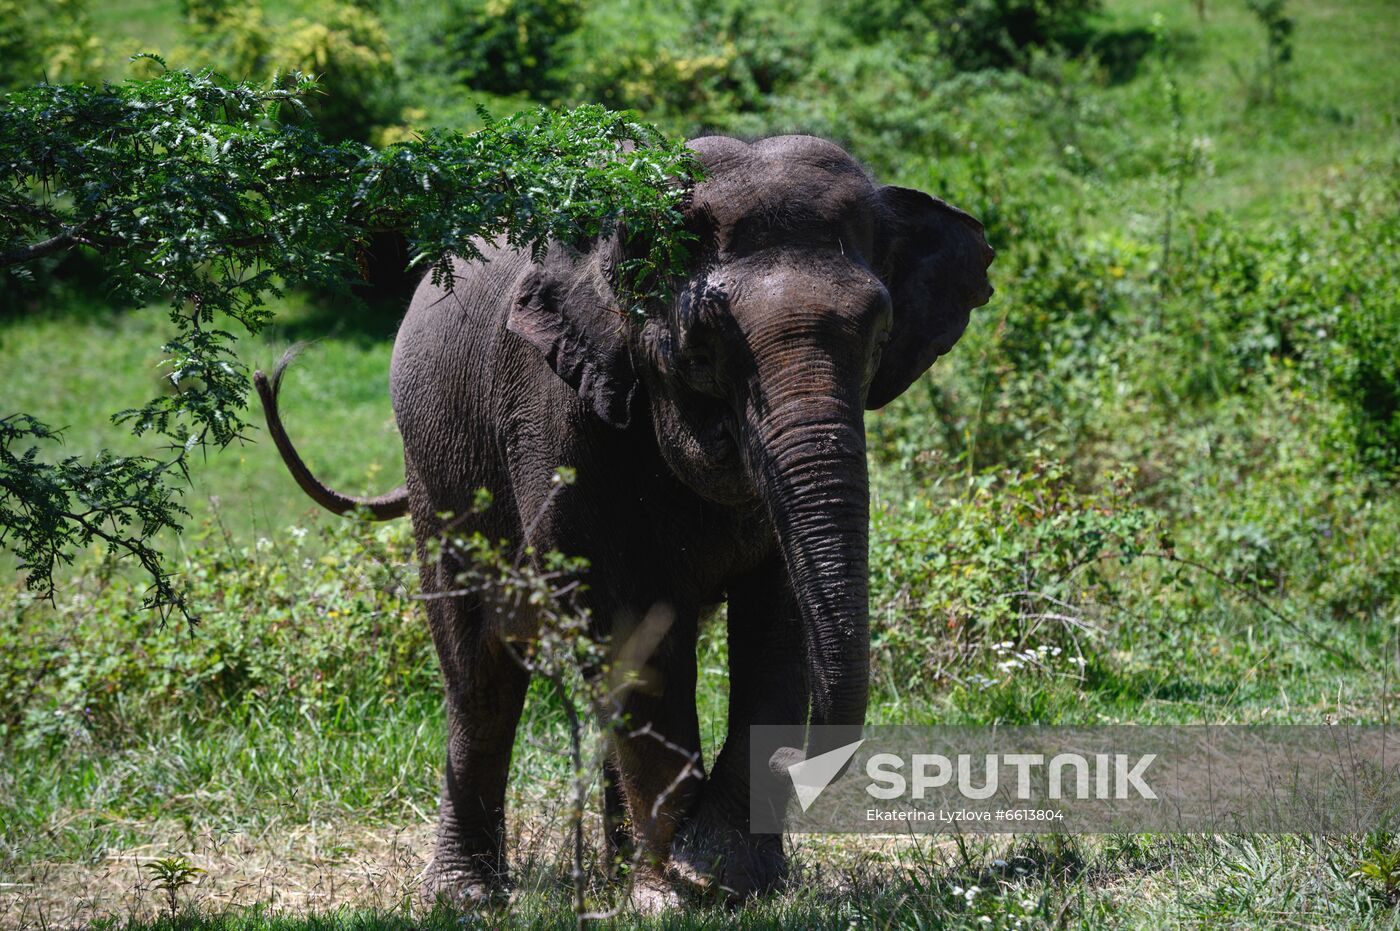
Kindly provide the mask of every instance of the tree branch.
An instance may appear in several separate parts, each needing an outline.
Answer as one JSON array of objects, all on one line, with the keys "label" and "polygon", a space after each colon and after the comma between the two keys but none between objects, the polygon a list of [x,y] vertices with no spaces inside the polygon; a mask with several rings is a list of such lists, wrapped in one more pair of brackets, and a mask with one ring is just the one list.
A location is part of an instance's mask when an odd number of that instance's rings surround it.
[{"label": "tree branch", "polygon": [[0,254],[0,268],[5,268],[39,259],[78,244],[74,231],[70,230],[58,234],[46,240]]}]

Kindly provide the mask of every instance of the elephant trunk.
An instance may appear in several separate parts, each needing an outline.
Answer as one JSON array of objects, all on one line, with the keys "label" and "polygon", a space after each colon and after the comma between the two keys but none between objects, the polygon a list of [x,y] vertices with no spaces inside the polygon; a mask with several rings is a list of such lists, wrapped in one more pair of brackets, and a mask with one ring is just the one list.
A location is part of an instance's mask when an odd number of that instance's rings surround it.
[{"label": "elephant trunk", "polygon": [[766,501],[793,588],[804,629],[813,725],[840,725],[842,729],[819,735],[807,747],[810,756],[855,739],[864,721],[868,697],[869,631],[868,578],[868,479],[861,403],[854,397],[810,394],[773,403],[755,431],[758,451],[751,464]]}]

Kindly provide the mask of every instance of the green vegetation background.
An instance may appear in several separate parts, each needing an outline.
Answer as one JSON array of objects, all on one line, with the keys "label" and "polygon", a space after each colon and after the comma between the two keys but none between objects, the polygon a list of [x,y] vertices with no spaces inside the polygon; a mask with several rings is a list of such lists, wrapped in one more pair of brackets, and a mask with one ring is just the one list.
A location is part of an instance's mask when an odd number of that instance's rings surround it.
[{"label": "green vegetation background", "polygon": [[[984,218],[996,249],[995,296],[954,352],[897,404],[868,418],[873,481],[874,722],[1378,722],[1390,719],[1400,652],[1400,211],[1399,15],[1386,0],[1335,2],[1012,2],[532,2],[528,0],[267,0],[261,5],[165,0],[62,1],[43,11],[0,0],[0,15],[34,38],[0,64],[4,81],[127,75],[126,54],[159,50],[175,67],[212,65],[242,78],[294,66],[325,74],[322,127],[379,144],[426,126],[473,127],[477,103],[502,112],[531,100],[633,107],[674,133],[811,131],[841,141],[882,180],[932,191]],[[38,864],[92,861],[141,839],[289,825],[397,825],[432,815],[442,752],[435,658],[414,604],[406,526],[363,530],[320,516],[289,479],[270,444],[259,442],[212,455],[193,475],[191,532],[169,543],[204,613],[199,634],[155,628],[121,574],[88,557],[51,607],[8,580],[0,592],[0,877],[24,882]],[[1132,838],[1050,845],[998,842],[912,858],[848,852],[803,890],[745,913],[743,920],[1035,927],[1063,920],[1106,925],[1395,926],[1400,848],[1391,836],[1346,839]],[[0,382],[4,405],[65,426],[71,452],[138,448],[105,418],[153,392],[165,310],[110,307],[91,261],[79,257],[2,296]],[[283,416],[311,466],[334,486],[376,492],[399,482],[401,461],[385,384],[398,303],[378,299],[353,307],[294,293],[243,358],[266,368],[293,339],[319,340],[289,376]],[[542,692],[532,702],[511,785],[516,818],[545,818],[565,779],[559,711]],[[702,658],[702,720],[713,753],[725,704],[722,637],[711,627]],[[559,864],[547,860],[528,876],[527,915],[568,923]],[[1015,861],[1027,870],[986,879],[989,864]],[[724,918],[701,909],[684,920],[703,924]]]}]

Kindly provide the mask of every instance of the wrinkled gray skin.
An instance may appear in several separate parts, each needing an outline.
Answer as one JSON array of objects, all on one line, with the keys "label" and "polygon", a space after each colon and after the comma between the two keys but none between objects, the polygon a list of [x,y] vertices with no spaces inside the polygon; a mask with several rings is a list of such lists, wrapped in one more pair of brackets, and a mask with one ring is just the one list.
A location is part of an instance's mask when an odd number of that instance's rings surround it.
[{"label": "wrinkled gray skin", "polygon": [[[686,213],[700,246],[676,299],[643,319],[624,313],[611,284],[628,247],[616,237],[574,249],[555,244],[539,264],[520,252],[483,245],[489,263],[458,263],[451,293],[424,281],[396,338],[391,379],[393,404],[405,449],[406,489],[361,503],[321,486],[302,466],[276,417],[275,386],[258,377],[273,434],[297,479],[316,500],[339,512],[365,502],[381,518],[412,513],[425,593],[452,590],[460,566],[451,551],[434,558],[430,544],[446,531],[442,514],[464,515],[454,530],[511,539],[589,559],[587,605],[615,650],[641,651],[642,681],[621,699],[632,728],[648,724],[675,745],[698,752],[700,741],[695,699],[697,622],[706,609],[727,600],[730,694],[727,739],[708,776],[685,779],[667,794],[687,760],[650,736],[613,738],[608,801],[629,814],[630,831],[650,857],[644,884],[663,889],[662,879],[720,888],[737,899],[770,889],[786,875],[780,836],[748,833],[748,803],[750,787],[748,726],[811,723],[860,726],[866,713],[869,645],[867,590],[868,493],[862,412],[894,399],[959,339],[972,310],[992,294],[985,271],[994,256],[976,219],[924,193],[876,185],[843,150],[817,138],[788,135],[751,144],[715,136],[692,142],[708,172]],[[505,877],[503,792],[528,676],[502,649],[502,623],[473,597],[425,601],[445,679],[449,740],[436,850],[426,878],[430,891],[475,898],[489,893]],[[577,470],[577,482],[553,494],[551,478],[560,465]],[[495,498],[488,511],[471,515],[473,491],[485,486]]]}]

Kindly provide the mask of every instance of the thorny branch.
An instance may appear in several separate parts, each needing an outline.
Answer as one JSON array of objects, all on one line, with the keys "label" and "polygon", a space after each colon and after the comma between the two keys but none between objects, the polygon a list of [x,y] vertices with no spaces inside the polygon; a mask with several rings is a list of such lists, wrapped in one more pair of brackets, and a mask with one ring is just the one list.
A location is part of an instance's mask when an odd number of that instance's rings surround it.
[{"label": "thorny branch", "polygon": [[[679,207],[700,168],[688,149],[627,116],[596,107],[526,113],[487,124],[474,135],[435,132],[377,151],[356,143],[326,143],[305,120],[281,121],[283,108],[308,116],[302,99],[316,84],[303,74],[285,75],[279,87],[230,82],[215,73],[166,70],[154,79],[98,86],[46,84],[0,97],[0,273],[29,288],[57,257],[81,247],[98,253],[109,292],[130,305],[169,303],[172,335],[162,348],[168,390],[113,420],[164,439],[163,456],[122,458],[103,451],[93,463],[45,455],[60,435],[37,418],[0,409],[0,542],[16,550],[31,590],[52,599],[55,572],[87,544],[100,539],[112,554],[134,557],[152,581],[148,607],[191,615],[152,538],[163,531],[179,532],[185,514],[180,505],[191,451],[246,440],[247,371],[234,352],[236,329],[255,335],[273,318],[266,301],[297,285],[345,291],[357,272],[356,260],[371,231],[400,232],[413,246],[415,266],[448,272],[450,255],[480,259],[477,237],[538,250],[549,240],[571,241],[612,231],[623,214],[640,241],[651,244],[638,273],[662,282],[685,254]],[[111,525],[82,521],[82,503],[100,509]],[[611,157],[631,144],[626,159]]]}]

